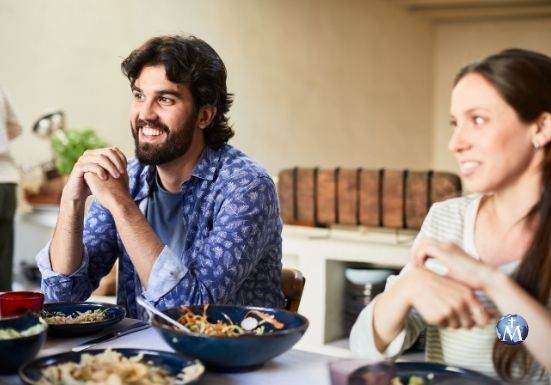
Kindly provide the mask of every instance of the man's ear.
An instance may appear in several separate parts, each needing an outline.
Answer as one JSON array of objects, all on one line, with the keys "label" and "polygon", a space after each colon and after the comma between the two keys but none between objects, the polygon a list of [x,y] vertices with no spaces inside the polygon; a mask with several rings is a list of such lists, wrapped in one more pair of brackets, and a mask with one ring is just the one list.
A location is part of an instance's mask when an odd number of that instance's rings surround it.
[{"label": "man's ear", "polygon": [[198,112],[197,121],[197,125],[200,129],[204,129],[210,125],[215,115],[216,115],[217,109],[215,106],[211,105],[203,105]]},{"label": "man's ear", "polygon": [[533,137],[532,141],[535,148],[541,148],[546,146],[551,140],[551,113],[547,112],[543,112],[539,117],[537,123],[537,128],[536,132]]}]

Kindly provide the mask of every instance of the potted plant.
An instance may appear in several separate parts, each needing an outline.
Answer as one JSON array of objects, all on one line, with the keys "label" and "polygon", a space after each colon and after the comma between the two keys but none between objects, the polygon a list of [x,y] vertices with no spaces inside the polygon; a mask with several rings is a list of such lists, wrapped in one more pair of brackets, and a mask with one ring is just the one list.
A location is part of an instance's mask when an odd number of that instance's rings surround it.
[{"label": "potted plant", "polygon": [[97,136],[96,132],[92,129],[82,129],[60,130],[56,131],[51,137],[51,142],[55,157],[55,165],[60,175],[68,175],[79,158],[86,150],[91,149],[100,148],[108,146],[107,142]]},{"label": "potted plant", "polygon": [[97,136],[96,132],[92,128],[85,129],[57,130],[51,134],[50,139],[54,154],[54,162],[55,168],[51,167],[47,170],[43,169],[45,178],[36,190],[25,190],[25,197],[27,202],[33,205],[54,204],[58,204],[60,200],[63,188],[74,165],[85,151],[89,149],[100,148],[108,146],[107,142]]}]

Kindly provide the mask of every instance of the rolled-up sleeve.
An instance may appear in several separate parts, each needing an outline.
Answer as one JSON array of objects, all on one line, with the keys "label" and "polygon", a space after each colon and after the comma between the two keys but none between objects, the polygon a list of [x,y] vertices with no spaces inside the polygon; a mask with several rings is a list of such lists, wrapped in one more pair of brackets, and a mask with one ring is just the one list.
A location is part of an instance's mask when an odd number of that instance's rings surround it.
[{"label": "rolled-up sleeve", "polygon": [[98,285],[101,278],[109,272],[118,256],[117,237],[113,219],[107,210],[94,201],[91,206],[86,218],[83,236],[83,256],[81,266],[71,275],[58,274],[52,270],[49,251],[50,251],[51,241],[36,255],[37,264],[42,275],[41,287],[44,293],[46,302],[60,302],[64,301],[73,302],[86,300]]},{"label": "rolled-up sleeve", "polygon": [[41,289],[45,295],[45,302],[63,302],[61,301],[73,302],[83,300],[87,298],[78,288],[82,286],[77,283],[86,278],[88,267],[88,256],[86,252],[84,253],[81,265],[72,275],[65,275],[57,273],[52,270],[49,252],[51,244],[50,240],[45,247],[39,251],[36,257],[36,261],[42,277]]},{"label": "rolled-up sleeve", "polygon": [[376,296],[361,312],[351,330],[350,339],[350,348],[354,354],[365,358],[370,362],[375,362],[395,358],[402,352],[406,336],[406,329],[403,330],[393,339],[384,352],[381,352],[376,348],[373,329],[373,308],[377,300]]},{"label": "rolled-up sleeve", "polygon": [[[363,309],[352,328],[350,336],[350,347],[353,353],[370,361],[393,360],[399,356],[415,342],[422,330],[426,329],[426,324],[417,311],[413,309],[408,314],[404,327],[388,345],[385,351],[381,352],[376,348],[374,336],[373,321],[374,314],[373,309],[378,298],[378,295]],[[388,278],[385,287],[385,291],[390,289],[402,276],[411,267],[407,264],[398,275],[393,275]]]},{"label": "rolled-up sleeve", "polygon": [[188,269],[180,259],[166,244],[161,253],[158,257],[153,266],[149,278],[148,287],[143,294],[149,301],[156,302],[163,296],[175,288],[187,273]]}]

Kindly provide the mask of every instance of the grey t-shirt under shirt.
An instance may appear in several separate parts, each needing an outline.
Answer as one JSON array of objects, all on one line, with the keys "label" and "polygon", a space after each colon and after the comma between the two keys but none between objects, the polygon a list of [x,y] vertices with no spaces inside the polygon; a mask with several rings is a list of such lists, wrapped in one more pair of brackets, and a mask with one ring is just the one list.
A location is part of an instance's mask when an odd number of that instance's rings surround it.
[{"label": "grey t-shirt under shirt", "polygon": [[169,247],[176,255],[181,255],[183,250],[184,235],[183,237],[184,225],[182,220],[183,200],[183,196],[181,192],[172,193],[165,190],[160,184],[156,175],[152,193],[149,198],[146,213],[147,220],[163,243]]}]

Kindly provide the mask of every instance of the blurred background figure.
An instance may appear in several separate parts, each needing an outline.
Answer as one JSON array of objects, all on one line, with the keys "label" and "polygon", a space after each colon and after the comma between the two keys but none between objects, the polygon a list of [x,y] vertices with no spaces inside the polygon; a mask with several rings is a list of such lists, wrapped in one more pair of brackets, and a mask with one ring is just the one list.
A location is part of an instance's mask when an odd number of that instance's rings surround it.
[{"label": "blurred background figure", "polygon": [[10,291],[12,284],[13,246],[14,244],[14,218],[16,207],[16,185],[19,179],[18,171],[9,153],[9,142],[21,134],[22,128],[7,98],[0,87],[0,291]]}]

